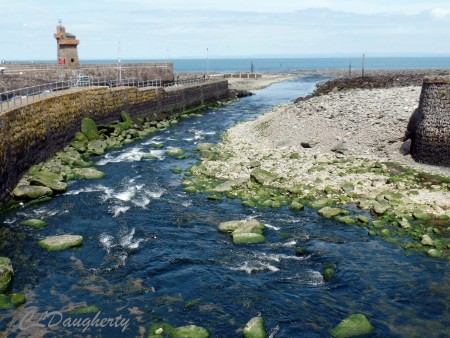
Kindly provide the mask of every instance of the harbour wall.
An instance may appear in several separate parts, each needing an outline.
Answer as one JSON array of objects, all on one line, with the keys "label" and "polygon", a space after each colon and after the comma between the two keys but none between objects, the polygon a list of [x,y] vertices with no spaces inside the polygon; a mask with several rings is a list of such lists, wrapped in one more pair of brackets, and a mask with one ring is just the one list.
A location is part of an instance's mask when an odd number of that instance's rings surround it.
[{"label": "harbour wall", "polygon": [[44,99],[7,111],[0,115],[0,202],[4,202],[19,181],[21,176],[32,166],[46,160],[56,152],[62,150],[72,139],[75,133],[80,130],[81,120],[86,117],[91,118],[99,124],[108,124],[119,119],[119,113],[124,111],[134,118],[142,117],[157,121],[176,116],[186,110],[196,108],[219,101],[227,100],[229,95],[227,80],[219,80],[166,88],[158,87],[137,88],[133,87],[121,87],[113,88],[103,87],[80,89]]}]

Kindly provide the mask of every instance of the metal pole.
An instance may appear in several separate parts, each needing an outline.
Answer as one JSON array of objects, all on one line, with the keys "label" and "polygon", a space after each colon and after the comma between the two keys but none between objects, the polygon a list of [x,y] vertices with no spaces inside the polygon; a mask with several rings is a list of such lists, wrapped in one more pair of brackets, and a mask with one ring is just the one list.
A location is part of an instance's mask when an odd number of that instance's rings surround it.
[{"label": "metal pole", "polygon": [[118,64],[119,80],[119,87],[122,80],[121,63],[120,46],[120,40],[118,43]]}]

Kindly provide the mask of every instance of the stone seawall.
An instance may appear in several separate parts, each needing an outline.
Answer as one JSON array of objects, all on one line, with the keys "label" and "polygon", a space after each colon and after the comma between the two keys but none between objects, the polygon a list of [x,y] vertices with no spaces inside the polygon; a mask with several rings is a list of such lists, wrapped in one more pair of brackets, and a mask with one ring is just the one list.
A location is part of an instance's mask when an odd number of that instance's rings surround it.
[{"label": "stone seawall", "polygon": [[176,115],[187,109],[194,108],[228,99],[228,84],[226,80],[218,81],[167,88],[147,88],[123,87],[110,89],[105,87],[81,89],[75,92],[71,92],[38,101],[28,105],[8,111],[0,115],[0,202],[4,201],[18,182],[21,176],[33,165],[40,163],[65,147],[72,139],[75,133],[80,130],[81,120],[86,117],[90,117],[99,124],[107,124],[119,119],[119,112],[124,111],[133,117],[146,117],[159,121]]},{"label": "stone seawall", "polygon": [[419,106],[412,116],[408,126],[408,136],[411,140],[411,155],[418,162],[436,165],[446,166],[450,166],[450,77],[435,77],[424,79]]},{"label": "stone seawall", "polygon": [[[108,81],[117,80],[119,77],[119,69],[117,64],[91,64],[81,65],[77,67],[67,67],[55,64],[6,64],[7,69],[4,74],[0,75],[0,92],[51,82],[67,81],[81,75],[104,79]],[[161,80],[162,83],[174,82],[173,63],[123,63],[121,66],[121,75],[122,79],[134,79],[138,81],[142,81]]]}]

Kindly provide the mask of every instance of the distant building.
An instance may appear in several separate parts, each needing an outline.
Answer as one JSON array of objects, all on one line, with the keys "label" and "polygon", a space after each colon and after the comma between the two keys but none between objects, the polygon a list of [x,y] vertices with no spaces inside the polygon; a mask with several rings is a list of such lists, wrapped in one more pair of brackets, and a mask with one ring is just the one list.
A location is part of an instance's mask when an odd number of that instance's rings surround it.
[{"label": "distant building", "polygon": [[57,49],[58,63],[71,66],[75,66],[79,65],[79,61],[77,49],[77,45],[79,44],[79,40],[76,40],[76,36],[72,34],[65,31],[65,27],[62,24],[61,20],[59,20],[59,24],[56,28],[56,34],[53,35],[57,41]]}]

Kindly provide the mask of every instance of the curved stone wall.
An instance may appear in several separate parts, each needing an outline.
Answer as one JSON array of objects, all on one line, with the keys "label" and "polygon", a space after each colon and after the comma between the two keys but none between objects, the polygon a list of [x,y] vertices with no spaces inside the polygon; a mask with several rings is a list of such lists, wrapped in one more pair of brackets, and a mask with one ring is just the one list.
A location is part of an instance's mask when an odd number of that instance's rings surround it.
[{"label": "curved stone wall", "polygon": [[436,165],[446,166],[450,166],[450,77],[424,78],[419,107],[412,116],[408,126],[408,134],[411,139],[411,156],[418,162]]},{"label": "curved stone wall", "polygon": [[72,139],[75,133],[80,130],[81,120],[86,117],[90,117],[99,124],[108,124],[119,119],[119,112],[124,111],[133,117],[147,117],[153,120],[163,120],[177,115],[187,109],[194,108],[228,99],[228,82],[224,80],[173,87],[167,89],[151,87],[144,88],[128,87],[109,88],[103,87],[80,89],[37,101],[25,106],[19,107],[0,114],[0,203],[6,199],[21,177],[31,166],[46,160],[56,152],[62,150]]}]

